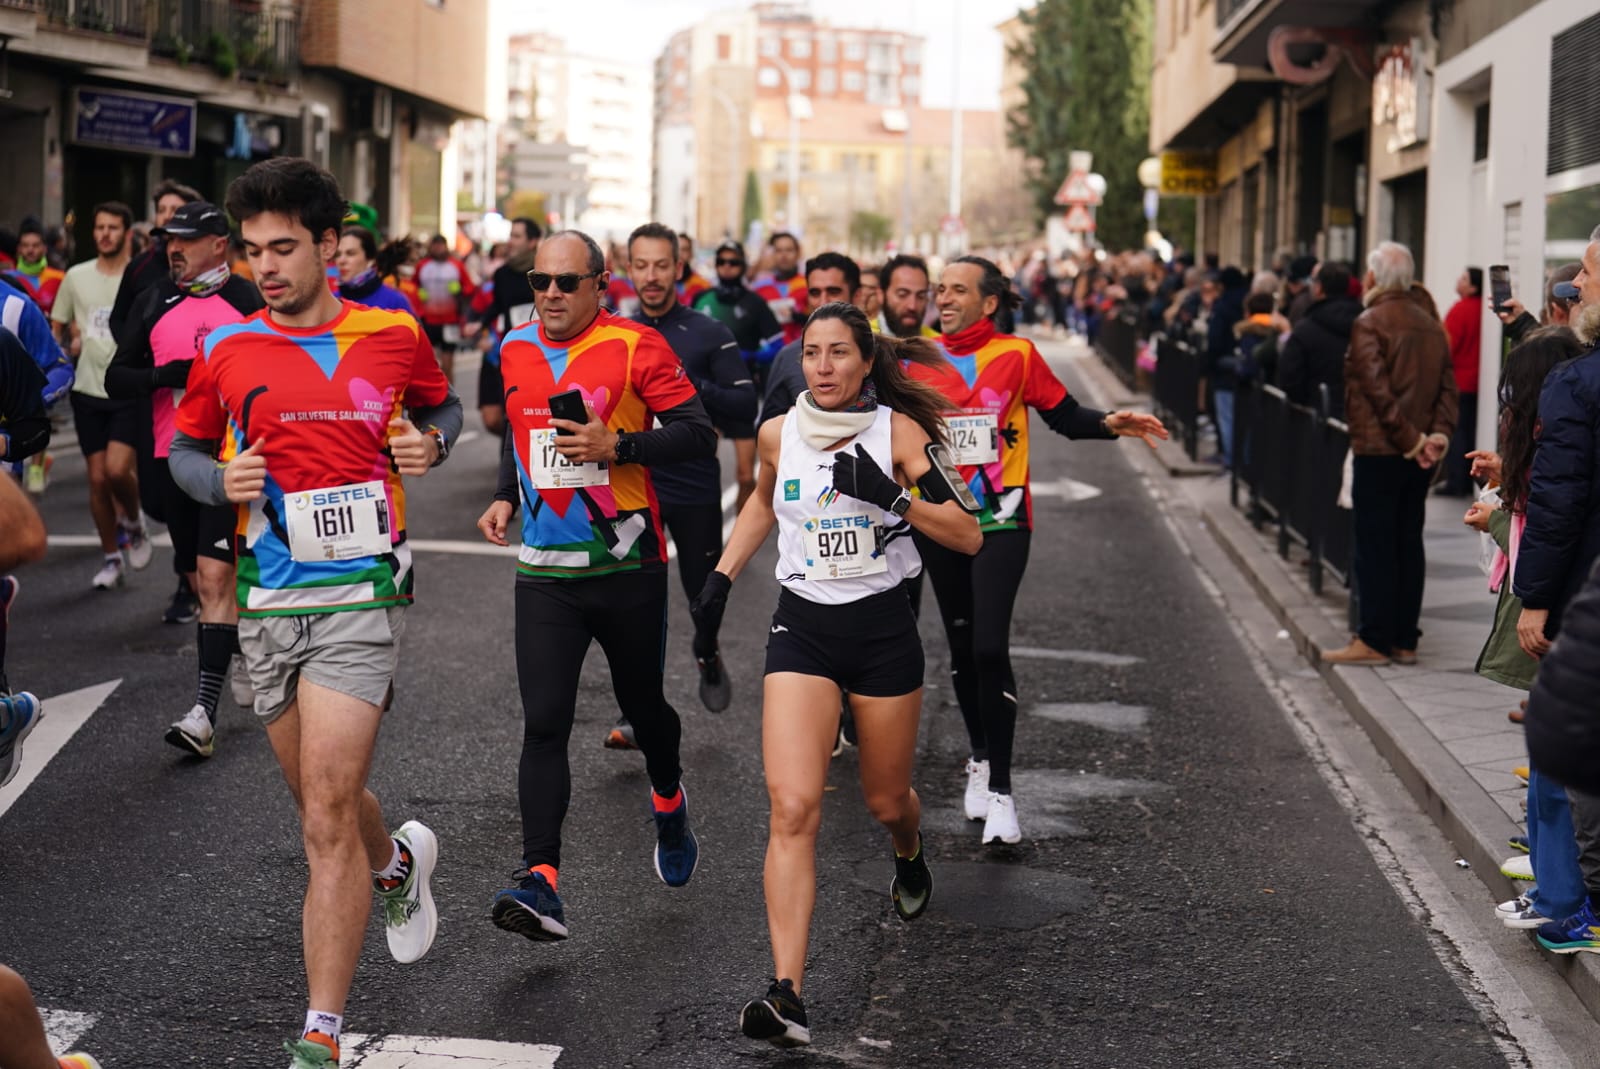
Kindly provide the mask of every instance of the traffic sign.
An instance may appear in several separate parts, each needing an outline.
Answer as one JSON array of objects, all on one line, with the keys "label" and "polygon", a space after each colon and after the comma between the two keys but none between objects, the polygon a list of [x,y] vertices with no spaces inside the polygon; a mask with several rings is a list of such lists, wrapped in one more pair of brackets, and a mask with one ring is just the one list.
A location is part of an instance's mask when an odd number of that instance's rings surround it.
[{"label": "traffic sign", "polygon": [[1055,195],[1054,200],[1058,205],[1085,205],[1096,206],[1101,203],[1101,199],[1090,184],[1088,171],[1076,170],[1069,174]]},{"label": "traffic sign", "polygon": [[1079,203],[1072,205],[1067,213],[1065,225],[1069,231],[1088,232],[1096,229],[1095,221],[1087,205]]},{"label": "traffic sign", "polygon": [[941,218],[940,227],[942,233],[948,236],[958,236],[965,233],[966,227],[961,216],[953,214],[946,214]]}]

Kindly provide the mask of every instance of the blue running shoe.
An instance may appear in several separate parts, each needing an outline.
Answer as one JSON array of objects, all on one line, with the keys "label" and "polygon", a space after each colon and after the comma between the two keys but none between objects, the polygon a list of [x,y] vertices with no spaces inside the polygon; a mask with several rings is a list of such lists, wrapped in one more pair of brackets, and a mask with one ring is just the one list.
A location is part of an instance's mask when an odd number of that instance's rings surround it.
[{"label": "blue running shoe", "polygon": [[657,842],[654,854],[655,870],[662,881],[671,887],[681,887],[688,883],[696,868],[698,859],[698,842],[688,822],[686,795],[681,786],[678,791],[679,805],[666,813],[656,810],[652,799],[652,811],[657,829]]},{"label": "blue running shoe", "polygon": [[544,876],[524,868],[513,874],[517,887],[503,890],[496,895],[492,908],[492,921],[498,927],[538,942],[565,940],[568,936],[561,900]]},{"label": "blue running shoe", "polygon": [[1600,952],[1600,918],[1596,917],[1591,903],[1587,901],[1575,915],[1559,921],[1554,921],[1541,925],[1536,932],[1538,942],[1546,949],[1559,954],[1571,954],[1581,952]]},{"label": "blue running shoe", "polygon": [[41,714],[41,702],[30,692],[20,692],[9,696],[0,696],[0,787],[4,787],[14,777],[20,766],[22,742],[38,722]]}]

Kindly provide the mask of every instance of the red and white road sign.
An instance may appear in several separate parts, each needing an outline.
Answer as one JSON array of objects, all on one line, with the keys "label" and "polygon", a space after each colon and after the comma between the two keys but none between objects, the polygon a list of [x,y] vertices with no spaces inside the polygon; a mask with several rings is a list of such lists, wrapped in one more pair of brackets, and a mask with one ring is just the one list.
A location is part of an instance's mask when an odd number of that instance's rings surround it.
[{"label": "red and white road sign", "polygon": [[1071,206],[1066,215],[1065,226],[1069,231],[1088,232],[1095,230],[1096,226],[1093,216],[1086,205],[1079,203]]},{"label": "red and white road sign", "polygon": [[1075,205],[1098,206],[1102,200],[1090,184],[1088,172],[1079,170],[1071,172],[1055,195],[1054,200],[1058,205]]}]

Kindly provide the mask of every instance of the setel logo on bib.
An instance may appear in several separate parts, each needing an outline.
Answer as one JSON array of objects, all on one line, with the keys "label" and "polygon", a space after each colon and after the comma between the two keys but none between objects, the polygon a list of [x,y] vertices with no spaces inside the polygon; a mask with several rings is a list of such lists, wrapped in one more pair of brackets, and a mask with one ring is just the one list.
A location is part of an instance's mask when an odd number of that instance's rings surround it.
[{"label": "setel logo on bib", "polygon": [[884,549],[884,528],[868,513],[851,513],[843,515],[810,518],[803,524],[802,535],[804,549],[805,577],[809,580],[828,580],[854,578],[883,573],[888,570],[888,561]]},{"label": "setel logo on bib", "polygon": [[291,558],[302,563],[346,560],[388,553],[391,548],[388,500],[383,482],[375,481],[298,492],[287,496],[286,518]]}]

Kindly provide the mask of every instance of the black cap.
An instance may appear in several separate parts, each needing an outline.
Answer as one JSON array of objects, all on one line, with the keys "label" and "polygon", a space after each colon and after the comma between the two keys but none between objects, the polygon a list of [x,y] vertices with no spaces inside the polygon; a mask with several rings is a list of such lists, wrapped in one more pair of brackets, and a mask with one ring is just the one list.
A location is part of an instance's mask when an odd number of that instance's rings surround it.
[{"label": "black cap", "polygon": [[1309,280],[1318,262],[1314,256],[1300,256],[1291,261],[1288,268],[1287,281],[1292,282],[1303,282]]},{"label": "black cap", "polygon": [[221,209],[207,202],[200,201],[180,206],[165,226],[152,230],[153,236],[162,237],[191,238],[206,235],[226,237],[229,233],[228,219]]}]

